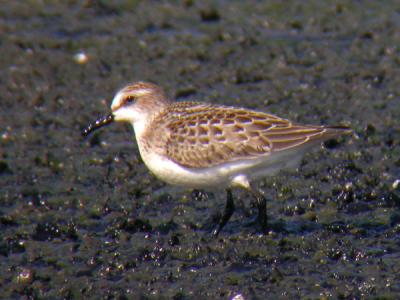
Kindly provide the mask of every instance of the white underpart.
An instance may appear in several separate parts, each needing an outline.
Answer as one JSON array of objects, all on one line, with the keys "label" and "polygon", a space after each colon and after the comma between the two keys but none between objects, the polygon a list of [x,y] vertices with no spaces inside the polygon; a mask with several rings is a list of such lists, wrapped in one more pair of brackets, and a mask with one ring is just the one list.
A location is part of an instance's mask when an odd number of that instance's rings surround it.
[{"label": "white underpart", "polygon": [[291,159],[280,154],[267,155],[256,159],[240,160],[233,162],[226,163],[207,168],[186,168],[163,156],[153,153],[143,151],[139,142],[139,148],[143,160],[147,167],[160,179],[168,183],[176,185],[194,188],[233,187],[242,187],[248,189],[250,181],[264,176],[270,176],[276,174],[279,170],[297,166],[301,158],[297,155]]}]

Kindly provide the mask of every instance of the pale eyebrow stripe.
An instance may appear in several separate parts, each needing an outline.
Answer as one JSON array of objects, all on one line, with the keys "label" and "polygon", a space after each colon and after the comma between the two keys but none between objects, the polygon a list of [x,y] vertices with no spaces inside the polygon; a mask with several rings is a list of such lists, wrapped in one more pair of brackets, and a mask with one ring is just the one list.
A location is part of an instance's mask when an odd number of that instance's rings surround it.
[{"label": "pale eyebrow stripe", "polygon": [[152,91],[151,90],[147,88],[139,88],[141,89],[130,89],[126,90],[126,93],[129,93],[133,91],[134,90],[134,92],[135,96],[139,96],[143,95],[148,94]]}]

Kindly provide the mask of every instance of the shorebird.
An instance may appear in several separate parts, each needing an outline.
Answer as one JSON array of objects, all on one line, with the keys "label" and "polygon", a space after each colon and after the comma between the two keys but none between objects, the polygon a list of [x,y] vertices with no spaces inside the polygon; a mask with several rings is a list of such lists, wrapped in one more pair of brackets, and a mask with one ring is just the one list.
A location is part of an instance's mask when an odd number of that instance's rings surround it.
[{"label": "shorebird", "polygon": [[111,113],[97,120],[81,132],[85,136],[97,129],[116,121],[129,122],[133,127],[141,157],[150,171],[159,179],[173,185],[194,188],[224,188],[228,193],[224,212],[213,234],[218,235],[233,214],[235,208],[231,189],[237,187],[245,189],[255,198],[258,209],[258,220],[264,233],[267,227],[266,199],[262,193],[251,187],[250,182],[264,176],[272,176],[282,169],[298,166],[303,154],[324,141],[351,132],[348,127],[340,126],[300,125],[273,115],[258,111],[242,108],[197,102],[173,102],[165,94],[162,88],[152,83],[138,82],[127,85],[116,93],[111,105]]}]

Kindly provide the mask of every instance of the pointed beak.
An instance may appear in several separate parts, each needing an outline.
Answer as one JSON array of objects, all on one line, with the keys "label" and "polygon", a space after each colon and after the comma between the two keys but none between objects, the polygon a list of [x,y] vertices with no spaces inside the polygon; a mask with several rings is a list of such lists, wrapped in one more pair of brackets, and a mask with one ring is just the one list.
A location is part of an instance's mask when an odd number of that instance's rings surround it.
[{"label": "pointed beak", "polygon": [[114,117],[112,113],[109,114],[103,117],[98,118],[94,123],[90,123],[81,133],[84,137],[88,136],[91,132],[96,130],[113,122],[114,122]]}]

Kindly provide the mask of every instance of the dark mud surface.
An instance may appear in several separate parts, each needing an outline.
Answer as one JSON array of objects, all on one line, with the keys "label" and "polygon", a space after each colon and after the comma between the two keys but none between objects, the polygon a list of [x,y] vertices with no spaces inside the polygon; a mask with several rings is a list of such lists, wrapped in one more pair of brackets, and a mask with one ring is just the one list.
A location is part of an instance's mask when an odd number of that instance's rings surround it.
[{"label": "dark mud surface", "polygon": [[[198,2],[188,0],[182,2],[150,1],[62,1],[48,6],[41,1],[3,1],[0,10],[0,298],[69,299],[86,298],[95,299],[216,299],[256,299],[325,298],[357,299],[362,298],[399,299],[400,288],[400,6],[398,1],[284,1],[228,1]],[[257,213],[248,195],[235,191],[237,211],[217,240],[209,237],[224,206],[224,194],[169,190],[149,173],[141,161],[131,127],[117,123],[84,140],[79,131],[99,115],[107,114],[113,93],[129,81],[148,80],[163,86],[172,97],[243,106],[263,110],[304,123],[350,125],[354,130],[354,136],[330,142],[305,156],[299,171],[284,172],[255,184],[267,195],[271,233],[262,236],[252,224]],[[74,55],[85,52],[89,60],[79,63]]]}]

